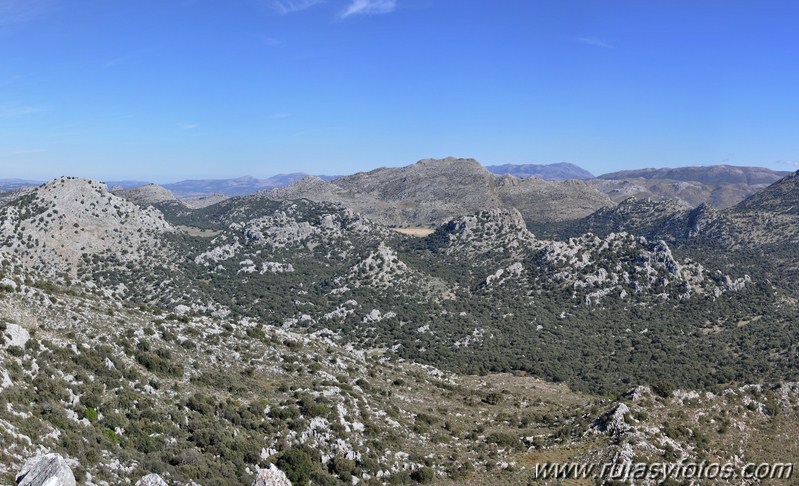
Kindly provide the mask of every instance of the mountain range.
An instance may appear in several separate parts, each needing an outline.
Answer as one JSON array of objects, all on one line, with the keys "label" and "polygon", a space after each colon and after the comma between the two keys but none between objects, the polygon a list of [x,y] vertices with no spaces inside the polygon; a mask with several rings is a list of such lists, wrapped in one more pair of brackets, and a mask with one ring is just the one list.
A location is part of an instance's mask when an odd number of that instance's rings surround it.
[{"label": "mountain range", "polygon": [[[113,189],[97,181],[65,177],[5,194],[0,201],[0,405],[0,483],[15,484],[17,472],[45,463],[66,464],[80,483],[130,483],[156,472],[165,484],[196,485],[256,484],[264,470],[297,484],[529,484],[537,464],[563,461],[632,463],[697,463],[710,457],[736,464],[789,461],[799,454],[799,328],[799,172],[786,175],[727,208],[629,197],[617,203],[586,181],[553,181],[493,174],[474,160],[449,158],[324,180],[307,176],[281,188],[189,205],[158,185]],[[430,229],[414,237],[391,226],[422,224]]]},{"label": "mountain range", "polygon": [[[589,172],[575,165],[567,163],[550,164],[512,164],[485,166],[489,172],[499,175],[508,175],[518,178],[535,178],[549,181],[582,180],[609,197],[616,204],[630,196],[661,201],[673,199],[687,207],[694,207],[707,202],[718,208],[731,207],[763,187],[790,173],[763,168],[719,165],[656,169],[637,169],[605,174],[595,177]],[[267,179],[258,179],[248,176],[232,179],[187,180],[162,185],[177,197],[191,205],[200,206],[229,197],[251,194],[263,190],[285,187],[309,176],[303,173],[277,174]],[[42,182],[14,179],[0,180],[0,191],[14,190],[24,186],[39,186]],[[143,181],[106,181],[111,189],[128,189],[149,184]],[[341,176],[316,176],[324,181],[333,181]],[[387,174],[401,169],[379,169]],[[360,173],[349,177],[357,179]]]}]

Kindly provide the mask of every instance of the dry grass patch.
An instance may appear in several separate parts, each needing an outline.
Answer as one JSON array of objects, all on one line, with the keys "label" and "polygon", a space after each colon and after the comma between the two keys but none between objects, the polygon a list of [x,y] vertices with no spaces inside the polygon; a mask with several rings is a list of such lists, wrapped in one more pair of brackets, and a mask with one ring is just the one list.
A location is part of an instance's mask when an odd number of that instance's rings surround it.
[{"label": "dry grass patch", "polygon": [[408,228],[391,228],[395,231],[399,233],[416,237],[425,237],[433,233],[435,229],[420,227],[410,227]]}]

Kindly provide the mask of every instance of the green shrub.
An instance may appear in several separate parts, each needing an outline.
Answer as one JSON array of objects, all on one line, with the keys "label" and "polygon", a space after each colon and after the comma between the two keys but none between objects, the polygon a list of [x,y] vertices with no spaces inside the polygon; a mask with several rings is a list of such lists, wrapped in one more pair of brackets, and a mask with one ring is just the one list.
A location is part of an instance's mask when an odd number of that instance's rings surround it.
[{"label": "green shrub", "polygon": [[293,485],[302,486],[308,484],[315,469],[314,462],[309,451],[306,447],[298,446],[293,446],[281,454],[276,463],[277,467],[281,469],[286,475]]},{"label": "green shrub", "polygon": [[102,430],[102,435],[111,442],[116,445],[119,444],[119,438],[115,431],[111,429],[107,428]]},{"label": "green shrub", "polygon": [[505,448],[511,448],[515,446],[518,442],[517,438],[510,434],[502,432],[494,432],[486,437],[486,442],[495,444],[500,447]]},{"label": "green shrub", "polygon": [[412,472],[410,477],[414,481],[421,484],[427,484],[432,483],[435,478],[435,474],[433,470],[429,467],[423,467]]},{"label": "green shrub", "polygon": [[97,421],[98,417],[98,412],[93,408],[89,407],[85,409],[83,413],[83,417],[90,421],[88,422],[94,423]]}]

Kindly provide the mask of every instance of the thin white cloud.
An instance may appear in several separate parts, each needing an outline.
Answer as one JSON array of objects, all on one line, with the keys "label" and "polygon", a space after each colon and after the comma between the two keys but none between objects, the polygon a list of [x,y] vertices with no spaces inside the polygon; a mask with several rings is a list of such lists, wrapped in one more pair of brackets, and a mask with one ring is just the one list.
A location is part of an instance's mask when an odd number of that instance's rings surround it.
[{"label": "thin white cloud", "polygon": [[178,124],[179,128],[186,130],[191,130],[195,129],[199,127],[199,124],[195,123],[180,123]]},{"label": "thin white cloud", "polygon": [[32,20],[50,8],[52,0],[0,0],[0,25],[5,25],[23,23]]},{"label": "thin white cloud", "polygon": [[326,0],[273,0],[272,5],[273,9],[281,15],[286,15],[302,11],[324,2]]},{"label": "thin white cloud", "polygon": [[15,156],[16,155],[33,154],[47,152],[47,149],[41,148],[26,148],[24,149],[18,149],[14,151]]},{"label": "thin white cloud", "polygon": [[355,15],[367,15],[384,14],[392,12],[396,9],[396,0],[352,0],[345,10],[340,15],[341,18],[346,18]]},{"label": "thin white cloud", "polygon": [[283,41],[279,39],[271,37],[264,37],[260,40],[262,40],[263,44],[270,47],[274,47],[278,46],[283,45]]},{"label": "thin white cloud", "polygon": [[32,106],[8,104],[0,104],[0,118],[15,118],[37,113],[44,111],[41,107],[36,106]]},{"label": "thin white cloud", "polygon": [[574,37],[573,40],[580,43],[591,46],[598,47],[606,49],[614,49],[615,47],[614,45],[602,39],[597,38],[593,37]]},{"label": "thin white cloud", "polygon": [[777,163],[789,166],[795,168],[799,168],[799,160],[778,160]]},{"label": "thin white cloud", "polygon": [[159,47],[150,47],[147,48],[136,50],[109,60],[105,62],[101,65],[101,69],[103,70],[115,67],[126,63],[130,61],[144,57],[159,50]]},{"label": "thin white cloud", "polygon": [[4,87],[9,86],[16,84],[24,79],[25,79],[25,75],[15,74],[0,80],[0,87]]}]

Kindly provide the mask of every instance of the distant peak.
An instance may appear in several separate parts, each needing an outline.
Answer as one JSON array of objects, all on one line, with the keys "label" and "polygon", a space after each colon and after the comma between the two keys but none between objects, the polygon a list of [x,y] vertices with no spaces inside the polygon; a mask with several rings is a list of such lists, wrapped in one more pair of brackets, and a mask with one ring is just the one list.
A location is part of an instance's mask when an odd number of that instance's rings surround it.
[{"label": "distant peak", "polygon": [[585,179],[590,179],[594,177],[591,173],[576,165],[566,162],[559,162],[551,164],[512,164],[494,165],[486,166],[486,169],[495,174],[500,175],[510,175],[520,178],[529,178],[533,177],[551,181],[556,180]]}]

